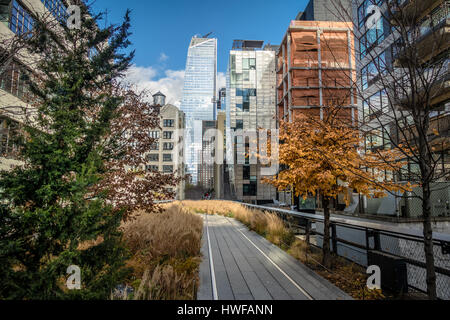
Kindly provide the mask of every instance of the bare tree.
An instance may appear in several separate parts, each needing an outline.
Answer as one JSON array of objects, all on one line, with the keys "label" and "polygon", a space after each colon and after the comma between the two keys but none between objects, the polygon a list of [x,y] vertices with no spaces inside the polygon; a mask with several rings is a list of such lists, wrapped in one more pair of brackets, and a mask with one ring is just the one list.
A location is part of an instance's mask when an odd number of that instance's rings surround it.
[{"label": "bare tree", "polygon": [[[402,156],[401,160],[409,163],[408,168],[386,172],[386,179],[394,179],[398,181],[411,181],[419,186],[418,191],[407,193],[405,197],[419,199],[422,204],[423,227],[427,277],[427,291],[430,299],[437,299],[435,264],[433,249],[433,239],[431,195],[442,188],[437,182],[448,181],[449,173],[445,165],[444,152],[449,148],[449,139],[444,135],[448,129],[447,120],[449,115],[444,104],[449,100],[445,96],[448,73],[448,38],[445,31],[449,9],[449,1],[444,1],[439,8],[431,13],[428,9],[431,1],[414,1],[392,0],[383,2],[375,0],[353,1],[355,10],[351,13],[340,0],[331,0],[331,9],[342,21],[350,21],[357,46],[354,54],[359,55],[358,73],[357,80],[352,83],[363,111],[356,126],[366,138],[366,152],[382,155],[383,149],[396,149]],[[384,159],[387,163],[393,159]]]}]

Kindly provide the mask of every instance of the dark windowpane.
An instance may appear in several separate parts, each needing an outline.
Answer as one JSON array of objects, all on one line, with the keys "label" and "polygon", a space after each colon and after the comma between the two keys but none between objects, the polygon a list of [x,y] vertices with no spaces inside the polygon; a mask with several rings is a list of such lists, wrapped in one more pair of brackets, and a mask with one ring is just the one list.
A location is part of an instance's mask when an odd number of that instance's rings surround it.
[{"label": "dark windowpane", "polygon": [[243,196],[256,196],[257,194],[257,184],[256,182],[252,182],[249,184],[243,185]]},{"label": "dark windowpane", "polygon": [[251,167],[249,166],[244,166],[243,169],[243,180],[250,180],[251,171]]},{"label": "dark windowpane", "polygon": [[152,154],[148,155],[148,161],[153,162],[159,162],[159,154]]}]

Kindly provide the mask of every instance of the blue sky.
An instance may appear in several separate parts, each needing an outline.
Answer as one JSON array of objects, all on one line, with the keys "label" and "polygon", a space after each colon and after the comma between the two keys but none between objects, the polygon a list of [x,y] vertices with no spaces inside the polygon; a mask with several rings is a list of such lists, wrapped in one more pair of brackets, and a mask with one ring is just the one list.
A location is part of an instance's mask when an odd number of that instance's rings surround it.
[{"label": "blue sky", "polygon": [[223,75],[226,71],[229,51],[234,39],[266,40],[273,44],[279,44],[288,27],[290,20],[295,19],[297,13],[305,8],[308,0],[224,0],[220,1],[210,0],[153,0],[149,1],[137,0],[118,1],[114,0],[95,0],[94,5],[95,10],[103,10],[108,9],[108,23],[119,23],[127,8],[132,9],[132,37],[133,47],[136,51],[135,66],[130,72],[130,81],[138,83],[142,88],[146,88],[152,91],[161,90],[169,97],[170,102],[177,104],[180,97],[180,93],[186,60],[187,50],[191,37],[197,34],[203,35],[213,31],[212,37],[218,38],[218,61],[219,83],[223,83],[224,79]]}]

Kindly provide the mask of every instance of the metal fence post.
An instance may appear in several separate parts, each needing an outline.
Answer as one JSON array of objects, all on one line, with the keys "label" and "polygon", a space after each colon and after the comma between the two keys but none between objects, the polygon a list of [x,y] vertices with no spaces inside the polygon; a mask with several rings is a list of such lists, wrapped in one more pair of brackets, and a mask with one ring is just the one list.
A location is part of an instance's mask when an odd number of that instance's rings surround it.
[{"label": "metal fence post", "polygon": [[306,223],[306,240],[308,247],[310,244],[310,237],[311,229],[312,225],[311,220],[308,219]]},{"label": "metal fence post", "polygon": [[333,252],[337,254],[338,249],[337,248],[337,231],[336,224],[331,224],[332,234],[332,246]]},{"label": "metal fence post", "polygon": [[366,245],[366,256],[368,260],[369,256],[369,251],[371,250],[370,247],[370,242],[369,238],[370,236],[369,232],[370,233],[368,228],[365,228]]},{"label": "metal fence post", "polygon": [[375,247],[374,250],[379,251],[381,251],[381,244],[380,233],[375,231],[374,232],[374,243]]}]

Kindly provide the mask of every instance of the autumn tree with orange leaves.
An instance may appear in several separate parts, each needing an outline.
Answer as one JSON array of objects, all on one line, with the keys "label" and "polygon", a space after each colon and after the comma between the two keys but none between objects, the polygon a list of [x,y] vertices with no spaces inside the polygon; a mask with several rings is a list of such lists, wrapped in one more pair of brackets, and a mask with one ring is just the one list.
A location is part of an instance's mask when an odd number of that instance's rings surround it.
[{"label": "autumn tree with orange leaves", "polygon": [[396,192],[410,190],[409,185],[398,185],[393,181],[385,181],[385,171],[396,171],[405,164],[395,160],[399,158],[396,151],[387,151],[381,154],[365,154],[359,149],[362,141],[358,131],[344,124],[339,120],[337,108],[329,108],[323,120],[303,115],[298,116],[293,122],[281,122],[280,129],[279,163],[287,168],[276,177],[265,181],[282,190],[293,186],[296,196],[306,197],[321,194],[324,213],[323,265],[327,267],[331,267],[330,236],[330,200],[342,194],[346,195],[346,202],[350,202],[348,190],[353,190],[370,197],[385,197],[387,191]]}]

